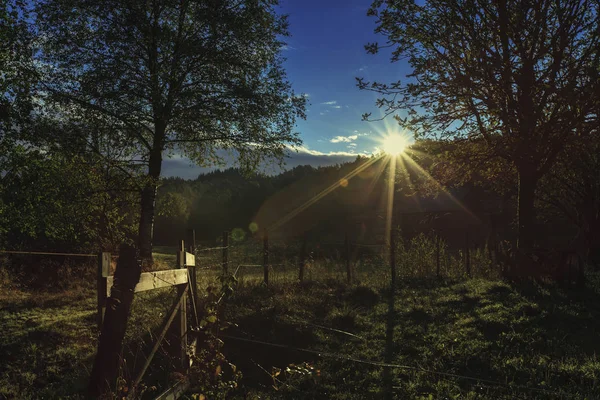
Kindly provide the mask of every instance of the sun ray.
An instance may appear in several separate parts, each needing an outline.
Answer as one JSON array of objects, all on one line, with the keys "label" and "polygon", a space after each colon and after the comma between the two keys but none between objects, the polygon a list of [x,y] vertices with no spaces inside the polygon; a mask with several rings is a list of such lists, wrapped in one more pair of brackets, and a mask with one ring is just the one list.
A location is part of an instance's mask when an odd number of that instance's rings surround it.
[{"label": "sun ray", "polygon": [[445,193],[450,199],[454,203],[461,209],[467,213],[470,216],[479,220],[479,218],[475,215],[457,199],[443,186],[424,169],[416,162],[411,158],[409,154],[405,153],[401,155],[403,161],[407,161],[409,165],[428,179],[433,182],[437,189]]},{"label": "sun ray", "polygon": [[368,187],[367,188],[367,195],[370,195],[373,191],[380,177],[384,171],[389,161],[390,157],[385,157],[378,167],[376,167],[376,170],[370,183]]},{"label": "sun ray", "polygon": [[352,178],[370,166],[382,157],[373,157],[363,164],[359,166],[345,176],[339,179],[334,183],[304,203],[293,210],[271,225],[268,229],[269,231],[273,231],[289,221],[297,215],[339,187],[346,183]]},{"label": "sun ray", "polygon": [[390,246],[390,237],[393,223],[394,205],[395,180],[396,170],[396,161],[398,157],[390,156],[389,169],[388,168],[389,173],[387,191],[386,217],[385,234],[385,241],[386,245]]}]

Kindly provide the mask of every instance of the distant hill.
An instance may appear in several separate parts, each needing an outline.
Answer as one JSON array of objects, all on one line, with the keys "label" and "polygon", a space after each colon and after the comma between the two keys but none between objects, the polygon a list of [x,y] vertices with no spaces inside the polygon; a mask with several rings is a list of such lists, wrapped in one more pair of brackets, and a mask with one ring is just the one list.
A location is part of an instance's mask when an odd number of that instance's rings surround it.
[{"label": "distant hill", "polygon": [[[390,185],[388,159],[359,157],[353,162],[324,167],[300,166],[273,176],[258,174],[245,175],[239,170],[234,168],[202,174],[193,180],[173,178],[164,179],[157,198],[158,210],[155,227],[155,244],[175,244],[177,239],[184,237],[186,228],[195,228],[198,240],[216,241],[224,230],[238,229],[249,235],[267,228],[273,238],[295,238],[307,233],[320,238],[342,238],[347,232],[352,239],[370,243],[382,242],[387,218],[387,202]],[[448,236],[457,237],[456,230],[474,229],[474,238],[488,235],[489,214],[498,213],[500,197],[473,186],[465,186],[445,191],[441,189],[425,194],[419,187],[425,178],[419,168],[406,164],[405,168],[398,171],[394,188],[394,225],[399,225],[408,237],[434,229],[449,232]]]}]

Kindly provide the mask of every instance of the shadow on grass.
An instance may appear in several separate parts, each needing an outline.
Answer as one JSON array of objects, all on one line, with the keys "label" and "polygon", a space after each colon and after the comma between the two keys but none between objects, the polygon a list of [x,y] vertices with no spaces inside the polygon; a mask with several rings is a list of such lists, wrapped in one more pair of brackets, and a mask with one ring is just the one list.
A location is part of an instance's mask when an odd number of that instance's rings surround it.
[{"label": "shadow on grass", "polygon": [[[65,321],[45,321],[40,313],[28,315],[40,317],[23,321],[15,320],[13,326],[4,326],[0,351],[1,368],[0,389],[0,398],[78,398],[87,383],[88,374],[92,359],[92,346],[84,330],[79,332],[78,327],[93,326],[95,321],[93,315],[89,316],[65,316]],[[29,309],[22,308],[21,313]]]},{"label": "shadow on grass", "polygon": [[[395,356],[394,328],[396,324],[397,316],[396,318],[395,305],[396,291],[394,287],[391,287],[388,292],[388,307],[386,325],[384,359],[386,363],[390,364],[394,362]],[[392,374],[393,370],[389,367],[384,367],[383,374],[384,395],[384,399],[389,400],[394,399],[394,387]]]},{"label": "shadow on grass", "polygon": [[[395,291],[374,289],[367,287],[311,282],[270,287],[248,286],[237,290],[227,306],[227,319],[239,325],[229,335],[337,354],[353,358],[413,366],[413,369],[385,368],[338,359],[319,359],[318,364],[327,377],[299,387],[321,393],[323,397],[295,394],[289,398],[436,398],[468,398],[477,399],[515,397],[528,399],[579,398],[600,398],[600,365],[594,357],[600,350],[596,334],[600,329],[600,298],[594,288],[578,291],[566,291],[556,286],[531,283],[510,284],[506,282],[475,279],[467,280],[421,279],[401,279]],[[226,340],[225,353],[244,373],[244,387],[266,393],[265,398],[285,398],[285,394],[272,392],[271,367],[316,360],[316,356],[291,350]],[[349,331],[362,337],[362,341],[292,323],[295,318]]]}]

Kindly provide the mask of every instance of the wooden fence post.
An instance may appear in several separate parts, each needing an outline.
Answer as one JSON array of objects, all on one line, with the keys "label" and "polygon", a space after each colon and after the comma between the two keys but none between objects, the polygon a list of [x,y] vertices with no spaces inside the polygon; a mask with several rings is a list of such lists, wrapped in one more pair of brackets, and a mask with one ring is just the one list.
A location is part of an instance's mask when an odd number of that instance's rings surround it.
[{"label": "wooden fence post", "polygon": [[269,247],[268,236],[268,232],[265,228],[264,232],[263,243],[263,258],[264,278],[264,282],[267,286],[269,283]]},{"label": "wooden fence post", "polygon": [[304,277],[306,258],[306,236],[302,236],[302,240],[300,252],[299,267],[299,281],[303,283]]},{"label": "wooden fence post", "polygon": [[391,277],[391,281],[392,287],[395,287],[396,281],[396,268],[395,251],[396,247],[395,242],[395,236],[393,228],[390,232],[390,255],[389,253],[390,259]]},{"label": "wooden fence post", "polygon": [[[173,355],[176,357],[179,364],[178,367],[184,372],[189,366],[187,358],[187,314],[185,294],[186,289],[186,285],[176,285],[178,297],[183,297],[179,310],[175,318],[174,340],[173,349]],[[186,255],[185,246],[184,241],[181,241],[180,247],[177,256],[177,269],[184,268]]]},{"label": "wooden fence post", "polygon": [[465,259],[466,273],[469,278],[471,277],[471,264],[470,251],[469,234],[467,230],[465,240]]},{"label": "wooden fence post", "polygon": [[223,232],[222,241],[222,263],[223,273],[225,276],[228,272],[228,268],[229,242],[229,234],[228,230]]},{"label": "wooden fence post", "polygon": [[111,290],[111,295],[107,300],[107,306],[99,340],[97,353],[92,370],[88,389],[91,395],[96,397],[103,394],[110,393],[116,381],[119,366],[122,361],[122,347],[131,305],[134,295],[134,288],[140,279],[141,271],[141,261],[137,250],[130,246],[122,245],[119,254],[119,258],[114,276],[114,285]]},{"label": "wooden fence post", "polygon": [[350,284],[352,283],[352,279],[351,258],[350,243],[348,235],[346,232],[344,241],[345,253],[346,270],[347,274],[347,283]]},{"label": "wooden fence post", "polygon": [[[196,265],[195,261],[193,266],[188,266],[189,277],[190,281],[189,283],[191,291],[190,295],[192,300],[192,306],[193,304],[192,312],[198,313],[198,291],[197,284]],[[187,233],[187,244],[189,252],[194,255],[194,261],[195,259],[195,242],[196,244],[195,235],[195,229],[190,229]],[[196,314],[196,320],[200,317]]]},{"label": "wooden fence post", "polygon": [[107,278],[110,273],[111,253],[105,252],[101,252],[98,256],[97,291],[97,319],[98,329],[101,329],[104,318],[106,306],[107,292]]},{"label": "wooden fence post", "polygon": [[440,237],[438,233],[436,236],[436,274],[439,279],[440,276]]}]

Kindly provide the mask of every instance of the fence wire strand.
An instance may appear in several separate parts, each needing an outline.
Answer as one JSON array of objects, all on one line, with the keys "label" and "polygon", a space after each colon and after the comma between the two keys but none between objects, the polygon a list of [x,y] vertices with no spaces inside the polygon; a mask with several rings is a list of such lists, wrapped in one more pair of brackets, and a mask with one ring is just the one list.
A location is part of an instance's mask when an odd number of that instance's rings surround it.
[{"label": "fence wire strand", "polygon": [[296,347],[288,345],[272,343],[258,340],[233,336],[225,334],[220,334],[223,338],[284,349],[316,355],[323,358],[335,359],[341,361],[346,361],[386,368],[410,370],[415,371],[428,373],[444,377],[474,381],[488,384],[496,387],[526,391],[559,397],[564,397],[575,398],[574,396],[562,393],[558,394],[548,390],[519,385],[512,385],[488,379],[431,370],[419,367],[368,360],[360,359],[344,355]]}]

